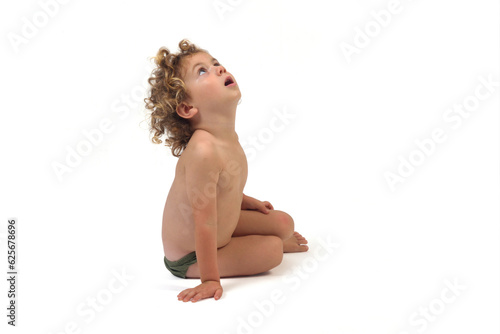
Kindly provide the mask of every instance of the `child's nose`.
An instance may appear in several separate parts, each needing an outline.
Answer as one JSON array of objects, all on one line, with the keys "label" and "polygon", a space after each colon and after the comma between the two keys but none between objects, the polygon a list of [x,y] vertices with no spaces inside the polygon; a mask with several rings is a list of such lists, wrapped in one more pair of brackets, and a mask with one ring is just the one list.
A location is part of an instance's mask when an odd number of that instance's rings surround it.
[{"label": "child's nose", "polygon": [[220,75],[226,72],[226,69],[221,65],[217,66],[215,66],[215,70],[218,75]]}]

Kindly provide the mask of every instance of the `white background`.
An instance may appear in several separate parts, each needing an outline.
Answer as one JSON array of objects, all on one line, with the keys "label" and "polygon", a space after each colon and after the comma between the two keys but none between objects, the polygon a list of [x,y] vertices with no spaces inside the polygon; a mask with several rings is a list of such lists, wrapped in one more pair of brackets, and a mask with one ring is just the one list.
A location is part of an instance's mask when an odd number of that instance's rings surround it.
[{"label": "white background", "polygon": [[[0,140],[1,150],[1,231],[2,267],[6,274],[6,224],[10,216],[19,219],[18,327],[6,326],[7,281],[1,280],[2,327],[18,333],[196,333],[392,333],[499,333],[499,186],[498,87],[455,129],[442,118],[447,109],[473,95],[481,77],[498,79],[499,39],[499,3],[490,0],[464,1],[401,0],[398,13],[348,61],[339,47],[343,41],[352,45],[359,31],[376,22],[370,12],[386,10],[390,1],[219,1],[229,7],[219,14],[212,1],[70,1],[50,9],[52,15],[45,22],[41,1],[3,2],[0,9],[2,35]],[[198,281],[176,279],[164,268],[160,232],[163,207],[177,161],[164,146],[150,143],[141,94],[152,65],[147,60],[163,45],[176,52],[180,39],[187,38],[215,56],[236,77],[244,98],[237,111],[237,131],[242,142],[261,135],[260,149],[250,162],[246,194],[269,202],[294,217],[296,228],[310,240],[311,250],[305,254],[287,254],[281,266],[264,276],[223,280],[224,299],[183,305],[175,297],[180,290],[197,285]],[[415,140],[428,139],[435,128],[442,128],[447,138],[392,192],[383,173],[397,173],[399,155],[407,159],[417,148]],[[65,164],[69,153],[87,140],[83,132],[95,129],[107,118],[113,126],[79,163],[59,179],[54,170],[54,163]],[[294,116],[269,138],[269,128],[276,111],[286,111]],[[464,286],[451,303],[439,301],[448,281]],[[36,22],[40,27],[16,47],[9,38],[29,33],[26,24]],[[330,255],[321,245],[331,239],[341,245]],[[122,287],[112,273],[124,271],[130,278]],[[101,301],[99,313],[86,304],[93,298]],[[275,291],[282,294],[281,303],[267,302]],[[428,320],[418,313],[431,309]]]}]

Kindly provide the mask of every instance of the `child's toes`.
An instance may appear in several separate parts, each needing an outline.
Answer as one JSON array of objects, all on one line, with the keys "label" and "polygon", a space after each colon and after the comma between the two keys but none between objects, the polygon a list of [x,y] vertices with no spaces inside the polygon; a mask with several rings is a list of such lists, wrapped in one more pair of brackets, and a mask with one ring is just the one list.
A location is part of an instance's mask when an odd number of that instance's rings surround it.
[{"label": "child's toes", "polygon": [[305,252],[310,248],[306,245],[305,245],[298,244],[294,245],[292,252]]},{"label": "child's toes", "polygon": [[308,243],[307,239],[304,238],[300,233],[296,232],[294,232],[294,236],[297,240],[299,244],[306,244]]}]

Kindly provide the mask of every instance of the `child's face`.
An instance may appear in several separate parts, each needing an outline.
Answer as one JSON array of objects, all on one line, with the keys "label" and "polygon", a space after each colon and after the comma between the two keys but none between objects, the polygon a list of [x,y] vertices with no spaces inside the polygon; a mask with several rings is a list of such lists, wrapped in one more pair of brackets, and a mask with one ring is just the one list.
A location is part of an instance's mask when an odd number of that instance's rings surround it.
[{"label": "child's face", "polygon": [[184,59],[183,64],[183,78],[186,85],[188,96],[187,102],[201,111],[208,108],[213,110],[222,109],[226,109],[227,106],[232,104],[236,105],[241,97],[241,93],[234,77],[210,55],[204,52],[200,52]]}]

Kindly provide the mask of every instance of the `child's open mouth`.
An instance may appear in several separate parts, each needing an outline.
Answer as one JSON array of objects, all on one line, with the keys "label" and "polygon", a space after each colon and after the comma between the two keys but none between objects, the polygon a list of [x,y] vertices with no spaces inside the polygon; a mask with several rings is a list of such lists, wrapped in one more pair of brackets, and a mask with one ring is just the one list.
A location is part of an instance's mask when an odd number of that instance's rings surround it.
[{"label": "child's open mouth", "polygon": [[231,77],[232,76],[228,76],[225,81],[224,85],[226,86],[230,86],[235,85],[235,83]]}]

